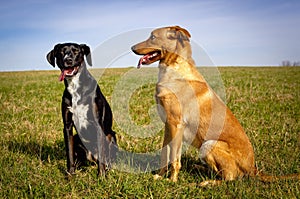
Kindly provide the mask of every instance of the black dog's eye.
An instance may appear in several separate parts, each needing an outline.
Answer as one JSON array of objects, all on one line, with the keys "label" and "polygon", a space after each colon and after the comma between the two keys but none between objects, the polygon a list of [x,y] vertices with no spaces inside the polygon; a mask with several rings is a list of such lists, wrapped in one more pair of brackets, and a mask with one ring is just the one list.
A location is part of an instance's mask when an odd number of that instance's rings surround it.
[{"label": "black dog's eye", "polygon": [[68,49],[69,48],[63,47],[61,50],[61,54],[65,54]]},{"label": "black dog's eye", "polygon": [[72,49],[72,50],[74,54],[78,54],[79,52],[79,50],[77,49]]}]

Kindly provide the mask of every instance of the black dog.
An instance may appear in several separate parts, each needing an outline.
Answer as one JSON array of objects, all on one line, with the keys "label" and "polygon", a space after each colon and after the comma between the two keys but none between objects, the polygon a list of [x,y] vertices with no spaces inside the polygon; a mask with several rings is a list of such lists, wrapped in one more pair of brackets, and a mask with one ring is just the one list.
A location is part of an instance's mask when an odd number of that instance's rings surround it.
[{"label": "black dog", "polygon": [[[67,172],[70,174],[74,174],[78,161],[86,159],[91,160],[96,162],[98,166],[98,175],[105,174],[106,170],[111,167],[111,163],[115,160],[117,149],[116,136],[114,131],[112,129],[112,112],[108,103],[102,93],[96,81],[88,71],[86,67],[84,56],[86,56],[86,60],[89,65],[92,65],[91,60],[90,49],[86,44],[65,43],[55,45],[54,49],[47,54],[47,61],[55,68],[55,63],[61,69],[60,81],[64,80],[65,88],[62,98],[62,115],[64,126],[64,135],[67,157]],[[77,130],[77,135],[73,136],[73,126]]]}]

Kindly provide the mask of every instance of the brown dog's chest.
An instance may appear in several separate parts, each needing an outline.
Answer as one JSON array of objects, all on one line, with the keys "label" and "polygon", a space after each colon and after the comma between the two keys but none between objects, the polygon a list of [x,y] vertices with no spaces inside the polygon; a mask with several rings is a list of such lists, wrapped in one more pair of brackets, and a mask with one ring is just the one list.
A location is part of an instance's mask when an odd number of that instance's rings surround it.
[{"label": "brown dog's chest", "polygon": [[211,112],[211,102],[214,95],[207,84],[202,78],[198,78],[196,75],[190,74],[188,70],[176,72],[176,68],[169,69],[161,70],[160,69],[159,80],[156,86],[156,95],[155,95],[158,106],[158,112],[162,121],[165,123],[173,123],[171,124],[183,129],[183,139],[196,147],[200,147],[202,141],[203,141],[208,125]]},{"label": "brown dog's chest", "polygon": [[176,80],[168,82],[158,82],[156,86],[156,99],[158,106],[158,112],[160,117],[163,122],[176,126],[178,130],[182,129],[183,136],[183,140],[191,144],[193,143],[196,137],[197,132],[200,125],[200,110],[199,105],[195,91],[189,82],[182,80]]}]

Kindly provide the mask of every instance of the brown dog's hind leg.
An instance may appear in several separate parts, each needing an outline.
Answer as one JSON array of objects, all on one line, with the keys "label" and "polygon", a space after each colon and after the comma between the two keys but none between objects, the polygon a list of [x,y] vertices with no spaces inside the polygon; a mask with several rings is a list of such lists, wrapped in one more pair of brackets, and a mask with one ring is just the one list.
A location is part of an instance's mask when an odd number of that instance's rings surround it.
[{"label": "brown dog's hind leg", "polygon": [[[243,171],[241,171],[237,163],[237,161],[233,154],[230,150],[228,144],[225,142],[213,140],[206,140],[202,145],[200,149],[200,156],[201,160],[217,173],[218,175],[222,177],[223,180],[233,180],[237,178],[239,176],[244,176]],[[201,183],[200,186],[215,185],[219,184],[222,182],[218,180],[209,180]]]}]

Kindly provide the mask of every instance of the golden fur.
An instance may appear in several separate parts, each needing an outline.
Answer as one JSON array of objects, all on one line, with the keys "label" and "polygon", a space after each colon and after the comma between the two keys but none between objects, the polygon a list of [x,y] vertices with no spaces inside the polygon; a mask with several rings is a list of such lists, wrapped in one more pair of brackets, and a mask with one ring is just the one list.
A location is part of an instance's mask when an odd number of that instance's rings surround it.
[{"label": "golden fur", "polygon": [[[158,111],[161,118],[165,123],[165,131],[162,151],[161,154],[161,169],[159,173],[155,175],[155,179],[161,178],[168,170],[168,164],[170,164],[171,173],[170,180],[176,182],[178,178],[178,174],[181,167],[181,154],[182,142],[185,141],[198,148],[200,152],[200,159],[225,180],[233,180],[245,176],[252,176],[257,173],[255,168],[253,147],[239,122],[234,115],[210,87],[196,68],[194,61],[191,56],[192,52],[189,39],[191,34],[186,30],[178,26],[158,28],[152,32],[150,38],[143,42],[137,44],[132,47],[133,52],[139,55],[143,55],[138,65],[149,64],[159,60],[159,70],[158,81],[156,87],[156,98],[158,106]],[[205,181],[200,185],[217,184],[221,181]]]}]

